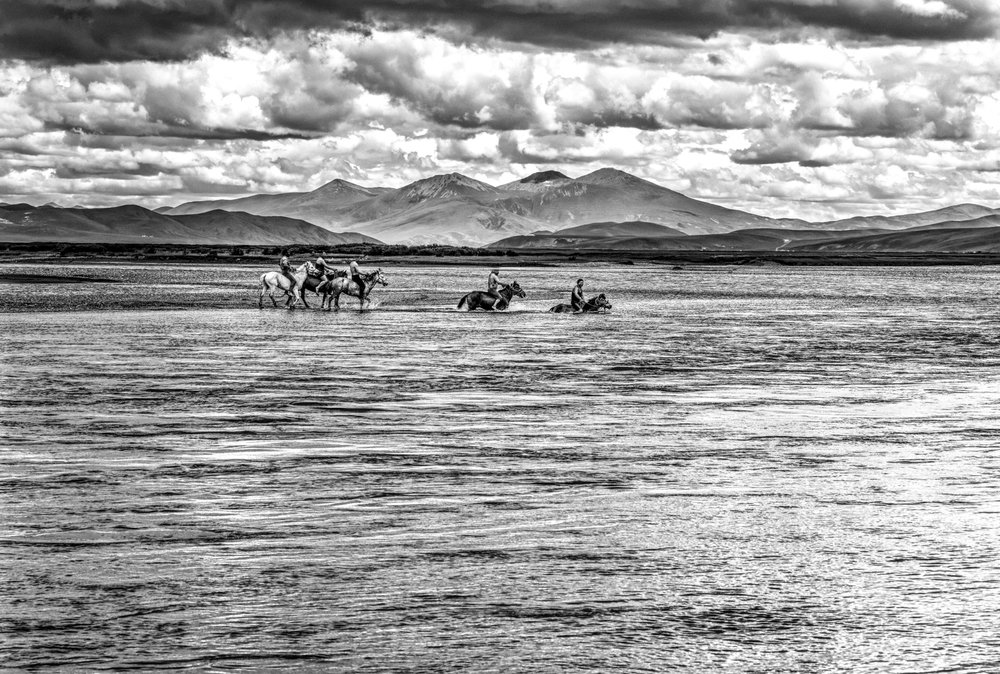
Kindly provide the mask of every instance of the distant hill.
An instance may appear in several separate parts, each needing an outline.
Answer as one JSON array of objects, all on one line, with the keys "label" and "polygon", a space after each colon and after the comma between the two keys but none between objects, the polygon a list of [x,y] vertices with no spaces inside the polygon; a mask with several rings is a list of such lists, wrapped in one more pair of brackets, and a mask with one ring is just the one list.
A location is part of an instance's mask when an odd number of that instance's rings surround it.
[{"label": "distant hill", "polygon": [[585,238],[602,237],[651,237],[676,236],[687,236],[684,232],[660,224],[638,221],[620,223],[614,222],[599,222],[562,229],[557,232],[560,237],[581,237]]},{"label": "distant hill", "polygon": [[625,241],[631,242],[643,249],[657,249],[656,239],[688,236],[681,231],[654,223],[644,222],[601,222],[567,228],[554,232],[542,230],[531,234],[512,237],[490,244],[489,248],[519,248],[552,249],[566,248],[581,249],[607,249],[620,250]]},{"label": "distant hill", "polygon": [[739,230],[722,234],[686,235],[664,228],[665,232],[647,231],[640,227],[630,228],[629,225],[650,223],[620,223],[621,229],[610,227],[613,223],[600,223],[600,231],[608,232],[608,236],[568,236],[570,229],[562,230],[558,232],[512,237],[491,244],[489,248],[508,249],[549,249],[675,251],[708,250],[731,251],[763,251],[792,250],[804,243],[839,240],[848,237],[860,237],[885,232],[877,229],[840,231],[792,230],[761,228]]},{"label": "distant hill", "polygon": [[853,236],[799,245],[795,249],[806,251],[847,252],[1000,252],[1000,227],[986,227],[974,226],[966,228],[959,228],[945,226],[932,228],[919,227],[907,230],[858,237]]},{"label": "distant hill", "polygon": [[908,228],[906,231],[914,231],[936,229],[966,229],[979,228],[1000,227],[1000,213],[965,220],[949,221],[943,221],[925,225]]},{"label": "distant hill", "polygon": [[813,223],[812,227],[825,230],[845,230],[861,228],[876,228],[893,230],[906,229],[917,227],[931,227],[943,223],[969,221],[992,215],[1000,215],[1000,210],[973,204],[960,204],[931,211],[891,216],[883,216],[879,215],[854,217],[841,220]]},{"label": "distant hill", "polygon": [[332,245],[363,242],[380,243],[376,239],[352,232],[335,233],[298,219],[262,216],[217,210],[193,215],[167,215],[134,205],[99,209],[36,207],[26,204],[0,206],[0,242],[24,242],[41,241],[79,243],[151,243],[238,245],[270,245],[303,244]]}]

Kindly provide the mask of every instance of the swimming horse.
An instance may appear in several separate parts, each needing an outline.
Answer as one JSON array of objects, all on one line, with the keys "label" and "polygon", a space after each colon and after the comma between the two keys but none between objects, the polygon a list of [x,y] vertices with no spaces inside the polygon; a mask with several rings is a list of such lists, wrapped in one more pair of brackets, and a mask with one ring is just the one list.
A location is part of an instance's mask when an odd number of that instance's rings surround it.
[{"label": "swimming horse", "polygon": [[501,298],[498,300],[485,291],[473,291],[465,295],[458,304],[457,308],[462,309],[464,305],[469,312],[478,309],[482,309],[488,311],[503,310],[508,307],[514,296],[522,298],[526,297],[525,293],[520,287],[516,280],[512,284],[502,286],[499,292]]},{"label": "swimming horse", "polygon": [[[582,312],[598,312],[602,310],[609,310],[613,307],[607,300],[603,293],[586,301],[582,308]],[[571,304],[564,303],[552,307],[549,311],[551,313],[568,313],[573,312],[573,308]]]}]

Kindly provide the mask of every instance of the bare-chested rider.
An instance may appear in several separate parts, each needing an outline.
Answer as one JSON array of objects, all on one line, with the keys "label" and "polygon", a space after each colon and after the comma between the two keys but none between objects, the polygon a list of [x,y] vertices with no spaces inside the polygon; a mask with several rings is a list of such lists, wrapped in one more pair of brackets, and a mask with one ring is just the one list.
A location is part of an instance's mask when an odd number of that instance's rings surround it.
[{"label": "bare-chested rider", "polygon": [[573,288],[571,294],[571,304],[574,312],[582,311],[586,302],[583,293],[584,281],[581,277]]},{"label": "bare-chested rider", "polygon": [[315,266],[320,274],[321,285],[327,283],[329,280],[329,274],[333,272],[332,267],[323,259],[325,253],[316,258]]},{"label": "bare-chested rider", "polygon": [[359,299],[364,303],[365,295],[367,290],[366,283],[363,277],[357,260],[351,260],[349,267],[349,273],[351,280],[358,285],[359,291]]},{"label": "bare-chested rider", "polygon": [[499,278],[499,268],[493,268],[489,274],[487,284],[487,294],[494,298],[494,309],[501,310],[506,303],[499,291],[500,286],[510,285]]}]

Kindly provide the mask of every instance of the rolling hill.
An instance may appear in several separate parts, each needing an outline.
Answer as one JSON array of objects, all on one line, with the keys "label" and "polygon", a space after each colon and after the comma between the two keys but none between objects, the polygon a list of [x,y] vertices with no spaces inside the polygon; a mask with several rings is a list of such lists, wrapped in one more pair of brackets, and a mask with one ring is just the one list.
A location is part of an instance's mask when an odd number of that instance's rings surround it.
[{"label": "rolling hill", "polygon": [[0,206],[0,241],[13,243],[39,241],[77,243],[150,243],[239,245],[275,245],[300,244],[333,245],[364,242],[379,243],[376,239],[352,232],[335,233],[298,219],[252,215],[247,213],[216,210],[192,215],[166,215],[134,205],[100,209],[36,207],[25,204]]},{"label": "rolling hill", "polygon": [[796,250],[807,251],[836,252],[957,252],[963,253],[978,252],[1000,252],[1000,226],[974,226],[966,228],[957,228],[950,225],[954,223],[945,223],[944,227],[918,227],[902,231],[863,236],[853,236],[809,243],[796,246]]}]

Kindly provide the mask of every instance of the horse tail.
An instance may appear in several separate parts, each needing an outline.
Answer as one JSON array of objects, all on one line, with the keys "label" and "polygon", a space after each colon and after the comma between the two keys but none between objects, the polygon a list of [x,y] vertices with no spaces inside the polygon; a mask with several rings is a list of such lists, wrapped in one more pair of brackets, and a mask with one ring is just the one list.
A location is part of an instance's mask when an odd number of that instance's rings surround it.
[{"label": "horse tail", "polygon": [[457,309],[462,309],[464,305],[466,305],[470,302],[470,298],[473,293],[469,293],[462,297],[457,306]]}]

